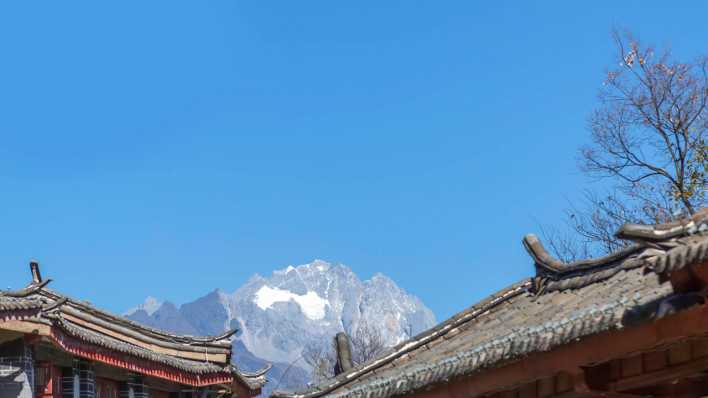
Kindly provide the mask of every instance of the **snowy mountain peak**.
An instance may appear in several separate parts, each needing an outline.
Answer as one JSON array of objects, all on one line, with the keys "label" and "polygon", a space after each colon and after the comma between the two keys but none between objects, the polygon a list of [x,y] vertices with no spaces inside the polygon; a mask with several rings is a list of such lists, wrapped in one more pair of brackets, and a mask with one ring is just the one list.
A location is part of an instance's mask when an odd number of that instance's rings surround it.
[{"label": "snowy mountain peak", "polygon": [[341,330],[353,335],[363,324],[378,329],[385,344],[393,345],[434,325],[434,315],[418,298],[409,294],[396,285],[394,281],[382,274],[378,274],[363,282],[347,265],[330,263],[323,260],[315,260],[307,264],[286,267],[275,271],[268,278],[256,274],[232,294],[217,290],[177,308],[168,302],[161,304],[153,298],[132,310],[128,317],[150,326],[182,333],[204,335],[215,335],[231,328],[238,328],[240,332],[234,342],[234,360],[246,370],[256,370],[266,361],[276,364],[270,378],[277,378],[280,370],[290,375],[281,387],[301,385],[309,381],[307,374],[312,370],[302,359],[304,349],[315,347],[329,347],[333,336]]},{"label": "snowy mountain peak", "polygon": [[132,308],[125,312],[125,315],[129,315],[141,310],[145,311],[150,317],[152,315],[162,306],[163,302],[151,296],[148,296],[143,303],[133,308]]},{"label": "snowy mountain peak", "polygon": [[390,278],[383,274],[379,272],[376,272],[371,278],[368,282],[372,283],[376,283],[390,285],[395,286],[397,287],[394,281]]},{"label": "snowy mountain peak", "polygon": [[312,260],[312,262],[295,266],[290,265],[283,269],[273,271],[273,275],[287,275],[293,272],[327,272],[332,266],[332,264],[326,261],[318,259]]},{"label": "snowy mountain peak", "polygon": [[314,260],[314,261],[308,264],[304,265],[306,267],[313,267],[317,270],[321,272],[325,272],[329,270],[331,266],[331,264],[323,260],[317,259]]}]

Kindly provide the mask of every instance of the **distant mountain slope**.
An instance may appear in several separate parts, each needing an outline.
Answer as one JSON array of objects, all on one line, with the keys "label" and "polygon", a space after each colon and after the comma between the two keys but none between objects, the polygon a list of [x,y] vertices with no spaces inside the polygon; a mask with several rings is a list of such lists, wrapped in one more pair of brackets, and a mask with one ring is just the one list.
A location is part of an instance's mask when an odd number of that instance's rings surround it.
[{"label": "distant mountain slope", "polygon": [[379,329],[386,344],[393,345],[436,324],[434,315],[418,298],[403,291],[392,280],[381,274],[374,275],[370,280],[362,281],[347,267],[341,264],[334,265],[320,260],[311,263],[275,271],[267,278],[255,274],[245,285],[230,294],[217,289],[201,298],[177,308],[174,304],[149,297],[146,302],[128,312],[127,317],[149,326],[180,333],[204,335],[215,335],[235,326],[241,331],[235,338],[234,351],[235,362],[247,370],[254,370],[269,362],[275,366],[270,373],[268,391],[276,387],[282,389],[295,388],[305,385],[309,380],[311,368],[301,359],[303,348],[314,345],[330,344],[332,337],[341,330],[353,334],[360,325],[366,324]]}]

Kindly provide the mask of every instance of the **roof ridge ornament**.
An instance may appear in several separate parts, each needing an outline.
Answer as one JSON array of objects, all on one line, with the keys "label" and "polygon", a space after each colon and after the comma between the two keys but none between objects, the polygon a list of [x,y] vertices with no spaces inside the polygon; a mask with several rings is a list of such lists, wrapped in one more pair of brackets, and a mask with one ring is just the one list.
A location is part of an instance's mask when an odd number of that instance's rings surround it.
[{"label": "roof ridge ornament", "polygon": [[640,244],[636,243],[604,256],[595,258],[584,259],[566,263],[553,257],[545,248],[537,236],[533,234],[529,234],[524,237],[522,241],[525,248],[534,261],[537,279],[549,279],[558,280],[570,275],[575,275],[579,273],[587,273],[592,271],[610,266],[645,248],[646,244]]},{"label": "roof ridge ornament", "polygon": [[32,284],[35,285],[42,283],[42,278],[40,270],[39,262],[35,260],[30,260],[29,264],[32,275]]},{"label": "roof ridge ornament", "polygon": [[47,305],[42,308],[42,310],[46,312],[50,312],[56,310],[60,307],[68,302],[68,298],[64,297],[52,303]]},{"label": "roof ridge ornament", "polygon": [[25,288],[17,290],[4,291],[0,291],[0,296],[10,297],[17,298],[22,298],[27,297],[39,291],[52,281],[51,279],[47,279],[38,284],[32,284]]},{"label": "roof ridge ornament", "polygon": [[237,328],[232,328],[223,333],[219,335],[209,336],[204,336],[194,337],[194,340],[200,342],[214,342],[230,338],[241,330]]},{"label": "roof ridge ornament", "polygon": [[[651,257],[646,250],[651,249],[659,249],[663,252],[683,245],[681,238],[699,234],[708,234],[708,208],[703,208],[688,218],[673,222],[653,225],[631,224],[624,224],[616,234],[617,238],[633,241],[634,243],[601,257],[585,259],[566,263],[553,257],[545,248],[537,236],[532,234],[526,235],[523,239],[523,245],[533,259],[536,271],[534,286],[537,293],[542,293],[547,281],[569,280],[579,276],[594,275],[595,279],[600,278],[600,272],[621,264],[623,260],[642,252],[638,257]],[[651,254],[656,255],[654,250]]]},{"label": "roof ridge ornament", "polygon": [[335,375],[337,375],[352,370],[354,366],[352,356],[352,350],[349,336],[344,332],[338,332],[334,339],[334,344],[336,352],[336,358]]},{"label": "roof ridge ornament", "polygon": [[641,242],[654,242],[666,240],[699,233],[704,233],[708,231],[708,207],[700,209],[689,218],[685,218],[677,221],[667,223],[650,225],[629,223],[622,225],[616,234],[617,238]]},{"label": "roof ridge ornament", "polygon": [[525,248],[534,261],[537,268],[537,274],[539,266],[552,273],[562,271],[567,265],[567,264],[555,258],[547,251],[538,237],[534,234],[526,234],[523,239],[522,242]]},{"label": "roof ridge ornament", "polygon": [[248,372],[240,370],[236,365],[232,364],[233,371],[236,372],[245,377],[252,378],[257,378],[265,376],[266,374],[273,366],[271,363],[266,363],[264,367],[258,370],[252,372]]}]

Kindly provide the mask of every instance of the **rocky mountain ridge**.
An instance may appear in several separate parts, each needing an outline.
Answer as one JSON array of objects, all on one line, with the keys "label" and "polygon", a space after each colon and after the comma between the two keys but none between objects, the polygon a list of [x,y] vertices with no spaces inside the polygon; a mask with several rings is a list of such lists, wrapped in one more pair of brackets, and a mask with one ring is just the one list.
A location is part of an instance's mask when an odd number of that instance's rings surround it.
[{"label": "rocky mountain ridge", "polygon": [[192,302],[179,306],[150,297],[142,304],[126,312],[128,318],[153,327],[178,333],[197,335],[215,335],[234,327],[240,331],[234,338],[234,361],[246,370],[254,370],[269,362],[274,366],[270,373],[268,391],[274,388],[287,389],[301,387],[309,381],[311,369],[302,356],[307,347],[331,344],[331,339],[337,332],[344,331],[352,335],[362,325],[376,327],[386,345],[393,345],[434,325],[435,316],[418,298],[405,292],[382,273],[362,282],[348,266],[316,260],[310,263],[274,271],[269,277],[254,275],[241,287],[231,293],[218,289]]}]

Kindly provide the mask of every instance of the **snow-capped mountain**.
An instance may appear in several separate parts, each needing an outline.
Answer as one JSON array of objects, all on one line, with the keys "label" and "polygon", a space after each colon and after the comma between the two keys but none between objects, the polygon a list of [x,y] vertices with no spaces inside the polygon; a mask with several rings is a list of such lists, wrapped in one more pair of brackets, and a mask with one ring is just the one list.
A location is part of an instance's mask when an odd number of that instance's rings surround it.
[{"label": "snow-capped mountain", "polygon": [[151,296],[148,296],[143,303],[126,311],[124,315],[129,315],[141,310],[145,311],[148,315],[152,315],[156,311],[162,306],[163,302]]},{"label": "snow-capped mountain", "polygon": [[294,388],[307,384],[311,370],[302,358],[303,350],[307,347],[329,345],[335,333],[342,331],[352,334],[363,324],[379,330],[385,343],[393,345],[436,324],[434,315],[418,298],[403,291],[391,280],[380,273],[363,282],[345,265],[316,260],[311,263],[275,271],[268,278],[256,274],[243,286],[232,293],[216,290],[203,297],[178,307],[169,302],[163,302],[151,297],[128,313],[129,318],[153,327],[187,334],[214,335],[235,327],[240,330],[234,340],[235,362],[248,370],[254,370],[267,362],[273,364],[268,388]]}]

